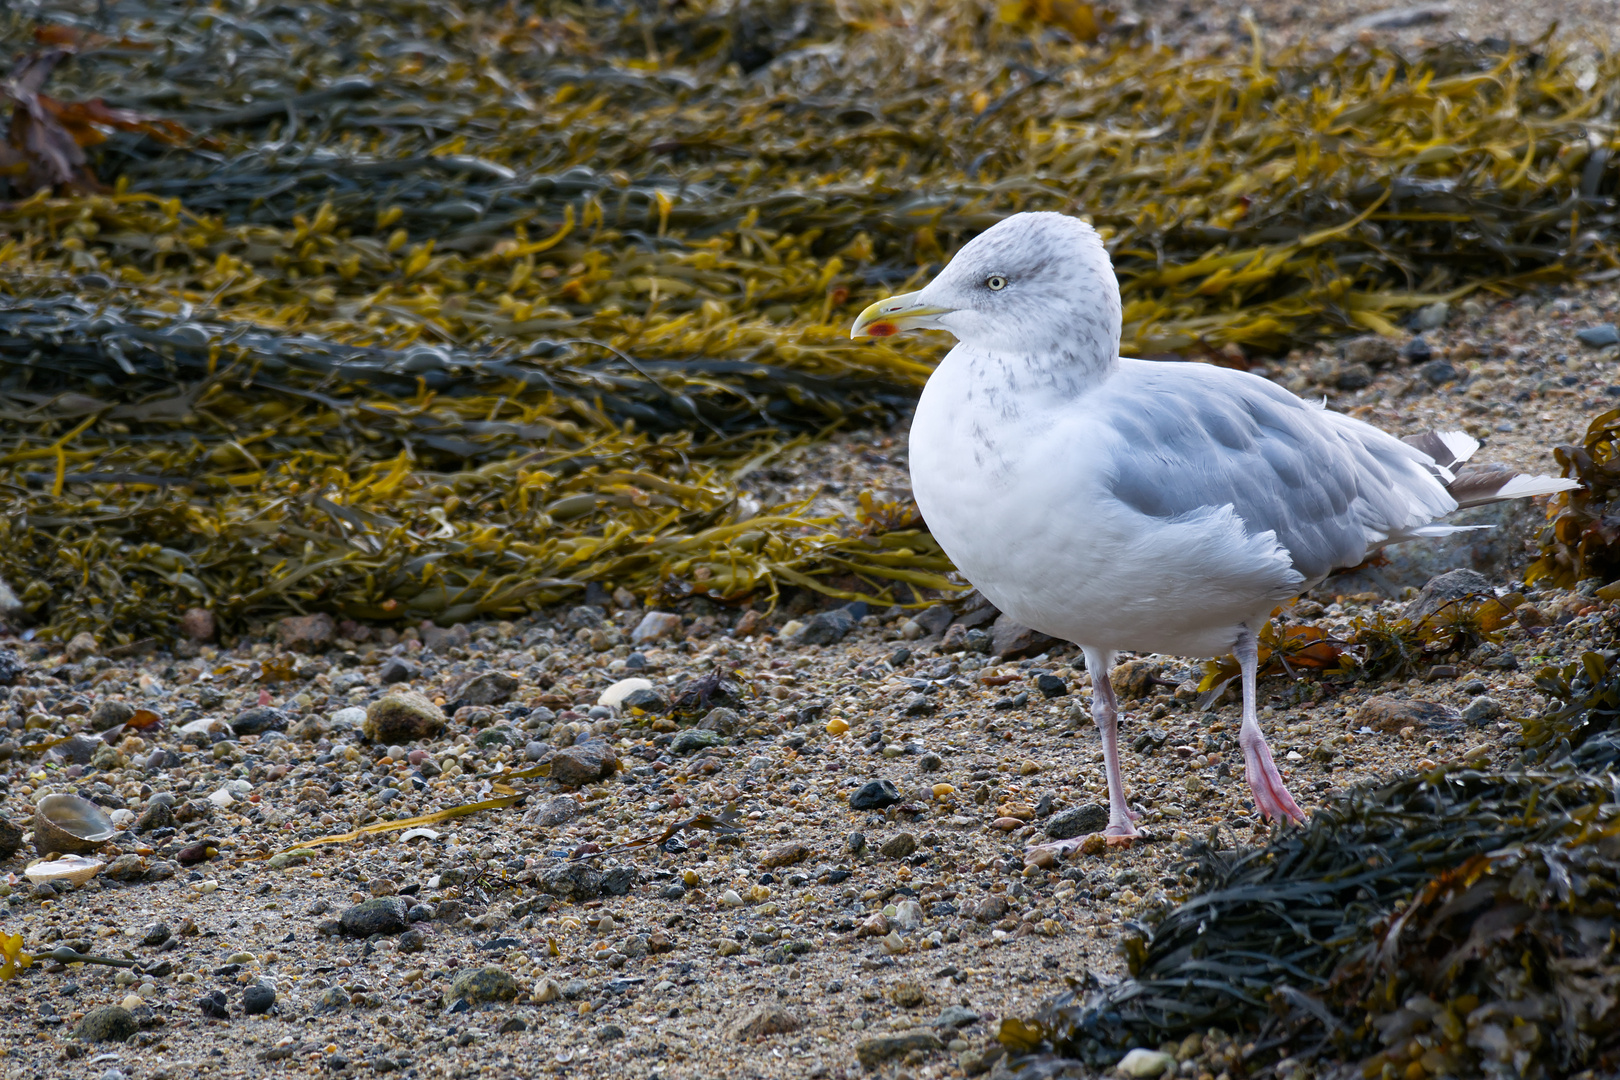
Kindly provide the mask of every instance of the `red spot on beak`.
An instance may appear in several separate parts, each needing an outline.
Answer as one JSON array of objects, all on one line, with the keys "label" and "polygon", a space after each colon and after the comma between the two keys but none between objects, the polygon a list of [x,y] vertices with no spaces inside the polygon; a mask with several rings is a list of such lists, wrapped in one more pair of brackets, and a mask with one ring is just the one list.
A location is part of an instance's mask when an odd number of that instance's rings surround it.
[{"label": "red spot on beak", "polygon": [[868,336],[877,337],[884,337],[893,335],[898,332],[898,328],[892,323],[884,321],[870,323],[866,328],[865,332]]}]

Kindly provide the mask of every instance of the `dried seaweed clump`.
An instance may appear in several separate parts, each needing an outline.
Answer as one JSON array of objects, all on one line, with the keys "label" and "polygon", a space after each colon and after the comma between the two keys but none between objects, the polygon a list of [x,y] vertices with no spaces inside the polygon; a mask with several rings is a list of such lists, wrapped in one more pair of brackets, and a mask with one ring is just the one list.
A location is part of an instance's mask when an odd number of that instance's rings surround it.
[{"label": "dried seaweed clump", "polygon": [[1582,446],[1559,446],[1553,451],[1565,477],[1578,478],[1582,487],[1553,496],[1548,505],[1549,525],[1542,536],[1541,554],[1526,571],[1527,584],[1545,579],[1553,584],[1567,587],[1593,576],[1610,583],[1620,578],[1620,407],[1602,413],[1590,422]]}]

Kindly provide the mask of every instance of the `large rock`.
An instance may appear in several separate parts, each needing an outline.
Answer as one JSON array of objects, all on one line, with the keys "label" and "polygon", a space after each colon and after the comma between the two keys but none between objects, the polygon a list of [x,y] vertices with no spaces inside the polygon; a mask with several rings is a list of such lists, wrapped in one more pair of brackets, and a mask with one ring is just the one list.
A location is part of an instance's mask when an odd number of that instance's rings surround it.
[{"label": "large rock", "polygon": [[682,635],[682,623],[679,614],[655,611],[648,611],[631,633],[631,642],[637,646],[667,640],[678,640]]},{"label": "large rock", "polygon": [[391,745],[405,744],[432,738],[445,727],[446,717],[442,710],[422,694],[409,690],[394,690],[367,707],[363,735],[372,742]]},{"label": "large rock", "polygon": [[1454,569],[1433,578],[1424,585],[1418,597],[1404,610],[1403,616],[1415,622],[1433,614],[1449,603],[1460,601],[1473,594],[1492,595],[1490,582],[1482,573],[1468,569]]},{"label": "large rock", "polygon": [[606,742],[592,740],[558,750],[551,760],[551,779],[565,786],[577,787],[610,779],[618,770],[619,762],[614,751]]},{"label": "large rock", "polygon": [[919,1028],[893,1034],[881,1035],[861,1041],[856,1047],[856,1056],[862,1066],[870,1070],[891,1059],[905,1056],[915,1049],[926,1052],[944,1049],[944,1044],[933,1030]]},{"label": "large rock", "polygon": [[339,918],[339,924],[343,932],[351,936],[364,938],[377,934],[397,934],[409,929],[408,904],[407,899],[396,896],[385,896],[363,901],[344,910]]},{"label": "large rock", "polygon": [[816,644],[823,645],[838,643],[857,625],[857,621],[849,609],[841,607],[830,611],[823,611],[810,618],[796,637],[800,644]]},{"label": "large rock", "polygon": [[1033,656],[1045,651],[1058,641],[1054,638],[1019,624],[1007,614],[1002,614],[996,619],[991,632],[991,652],[1003,660]]},{"label": "large rock", "polygon": [[445,994],[446,1003],[459,999],[474,1004],[486,1002],[514,1000],[518,996],[519,988],[517,981],[501,968],[491,965],[464,972],[456,977]]},{"label": "large rock", "polygon": [[1382,733],[1394,734],[1409,726],[1427,731],[1447,732],[1459,730],[1462,726],[1460,720],[1452,711],[1437,703],[1419,700],[1399,699],[1387,696],[1378,696],[1367,699],[1358,712],[1357,717],[1362,724]]},{"label": "large rock", "polygon": [[486,671],[472,677],[461,686],[455,697],[460,705],[485,706],[503,703],[510,699],[519,686],[519,680],[506,672]]},{"label": "large rock", "polygon": [[309,653],[321,652],[330,647],[336,635],[336,625],[331,616],[323,612],[309,615],[286,617],[278,621],[276,628],[277,637],[283,647],[297,651]]},{"label": "large rock", "polygon": [[1054,814],[1045,821],[1043,828],[1047,835],[1054,840],[1062,840],[1102,831],[1108,825],[1109,815],[1107,808],[1097,804],[1088,804]]},{"label": "large rock", "polygon": [[84,1042],[124,1042],[139,1031],[139,1024],[131,1011],[120,1006],[104,1006],[88,1011],[74,1028],[71,1037]]}]

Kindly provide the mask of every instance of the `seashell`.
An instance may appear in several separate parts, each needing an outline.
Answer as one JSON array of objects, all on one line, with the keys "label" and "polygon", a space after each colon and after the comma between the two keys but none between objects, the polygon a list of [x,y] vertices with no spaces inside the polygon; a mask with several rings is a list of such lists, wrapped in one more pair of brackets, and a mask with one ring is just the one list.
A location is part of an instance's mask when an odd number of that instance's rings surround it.
[{"label": "seashell", "polygon": [[33,825],[35,848],[42,857],[52,853],[83,854],[93,852],[114,835],[115,827],[110,818],[95,803],[73,795],[57,794],[44,797],[36,807]]},{"label": "seashell", "polygon": [[85,883],[97,874],[106,865],[103,860],[86,858],[78,855],[69,855],[56,860],[37,863],[26,868],[24,872],[26,877],[35,884],[57,881],[66,881],[76,886]]}]

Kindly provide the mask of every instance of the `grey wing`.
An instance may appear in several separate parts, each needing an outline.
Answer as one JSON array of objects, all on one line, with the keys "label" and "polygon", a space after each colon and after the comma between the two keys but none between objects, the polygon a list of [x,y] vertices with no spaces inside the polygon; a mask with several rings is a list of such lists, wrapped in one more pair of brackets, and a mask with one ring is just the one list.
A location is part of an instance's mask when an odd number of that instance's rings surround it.
[{"label": "grey wing", "polygon": [[1415,477],[1425,488],[1439,486],[1423,472],[1417,452],[1369,425],[1320,410],[1261,378],[1199,365],[1150,364],[1109,404],[1107,424],[1115,433],[1109,489],[1124,504],[1147,516],[1169,518],[1230,504],[1252,534],[1271,530],[1305,580],[1316,582],[1335,569],[1360,563],[1371,549],[1413,523],[1414,516],[1429,520],[1437,515],[1415,505],[1409,488]]}]

